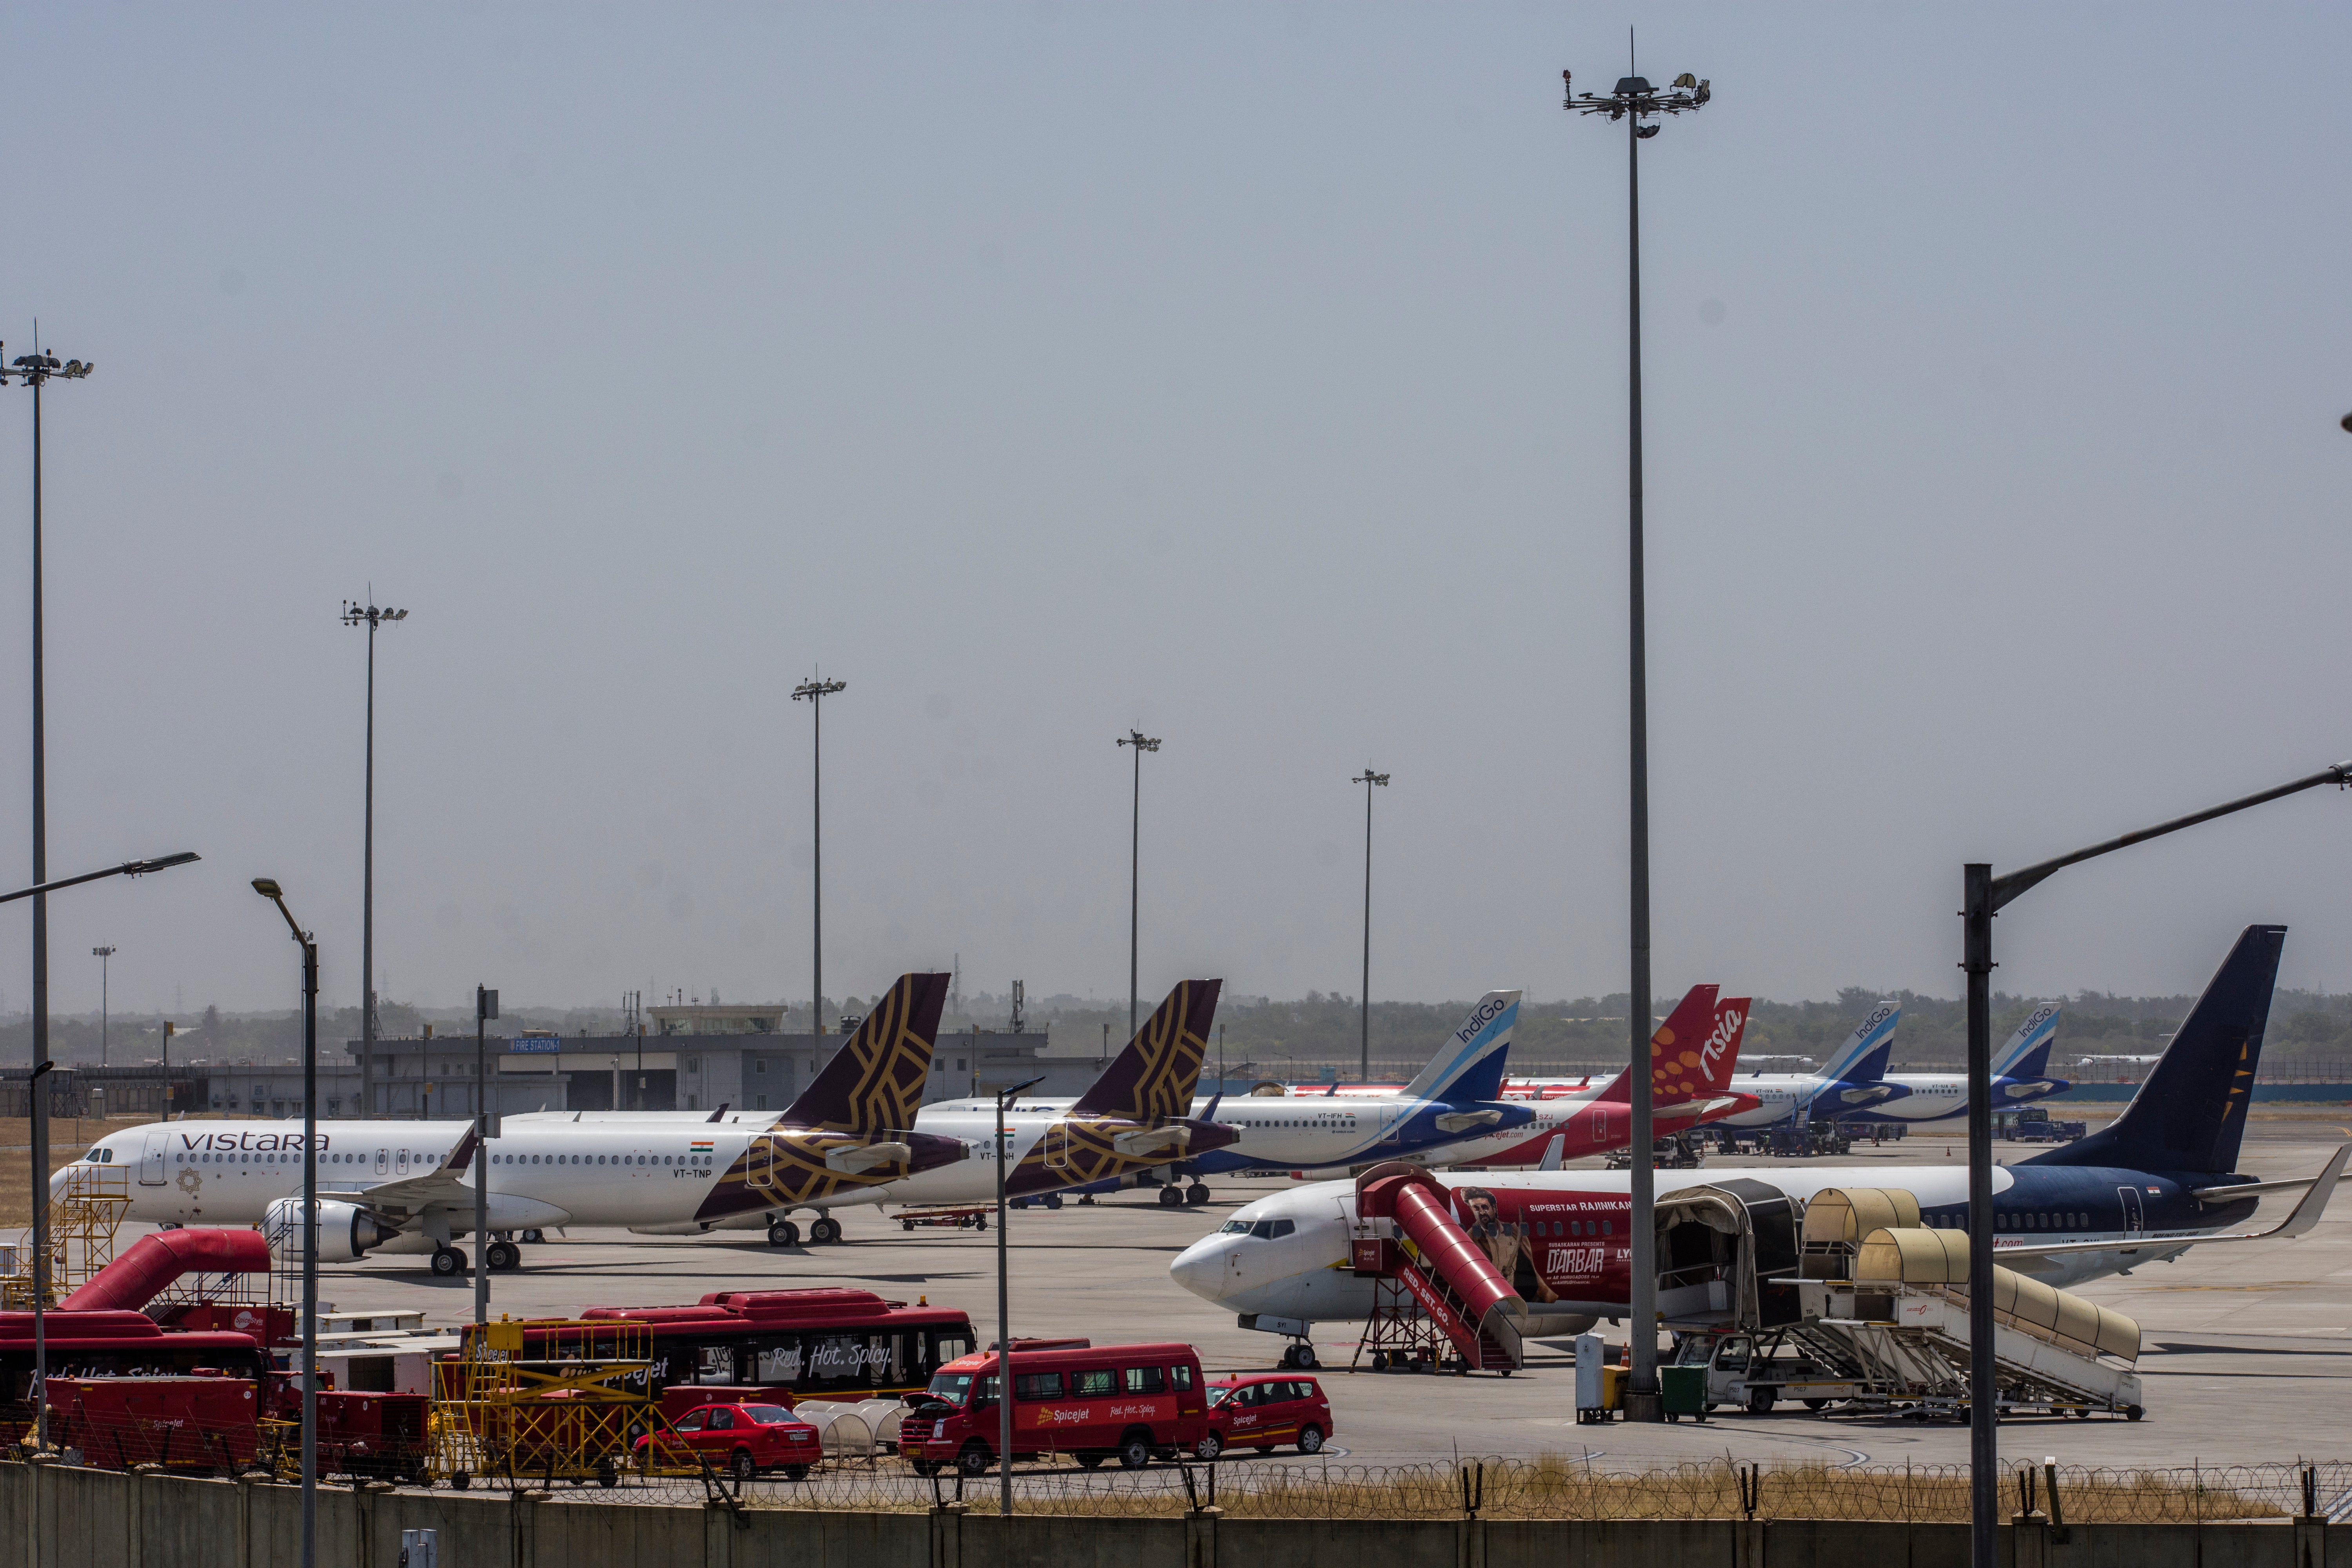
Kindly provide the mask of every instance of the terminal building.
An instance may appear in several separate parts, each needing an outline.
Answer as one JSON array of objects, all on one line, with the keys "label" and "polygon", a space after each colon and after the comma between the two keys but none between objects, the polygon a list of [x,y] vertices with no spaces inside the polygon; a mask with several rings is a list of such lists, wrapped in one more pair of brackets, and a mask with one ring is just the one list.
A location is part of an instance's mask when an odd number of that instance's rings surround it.
[{"label": "terminal building", "polygon": [[[570,1037],[535,1030],[488,1040],[492,1110],[500,1114],[541,1110],[782,1110],[789,1107],[844,1041],[846,1033],[785,1033],[782,1005],[649,1006],[643,1034]],[[1100,1072],[1100,1044],[1083,1040],[1084,1055],[1057,1055],[1047,1031],[971,1028],[939,1036],[926,1101],[984,1094],[1039,1078],[1036,1094],[1077,1096]],[[475,1042],[468,1035],[379,1039],[375,1043],[374,1115],[462,1118],[475,1114]],[[300,1068],[215,1069],[212,1089],[244,1089],[247,1114],[299,1114]],[[354,1040],[332,1078],[320,1065],[320,1107],[330,1117],[357,1114],[362,1043]],[[291,1103],[291,1112],[259,1108]]]}]

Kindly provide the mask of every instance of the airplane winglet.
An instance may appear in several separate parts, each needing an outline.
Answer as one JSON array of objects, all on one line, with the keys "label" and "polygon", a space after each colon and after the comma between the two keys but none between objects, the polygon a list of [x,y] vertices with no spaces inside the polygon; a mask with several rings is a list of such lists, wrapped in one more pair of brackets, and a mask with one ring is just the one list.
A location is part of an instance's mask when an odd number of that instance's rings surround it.
[{"label": "airplane winglet", "polygon": [[468,1168],[479,1141],[477,1127],[470,1121],[459,1142],[452,1150],[446,1168],[453,1173],[465,1171]]},{"label": "airplane winglet", "polygon": [[729,1107],[729,1102],[722,1102],[706,1121],[711,1123],[717,1123],[720,1121]]}]

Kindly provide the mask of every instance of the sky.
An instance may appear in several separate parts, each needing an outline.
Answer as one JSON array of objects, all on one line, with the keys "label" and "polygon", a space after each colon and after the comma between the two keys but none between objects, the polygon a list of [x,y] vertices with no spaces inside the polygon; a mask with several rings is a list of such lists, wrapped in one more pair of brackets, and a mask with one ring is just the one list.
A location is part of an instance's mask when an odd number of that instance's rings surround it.
[{"label": "sky", "polygon": [[[1165,743],[1140,764],[1139,983],[1148,1000],[1188,974],[1275,996],[1360,989],[1367,766],[1374,768],[1372,994],[1399,1000],[1622,991],[1627,972],[1625,132],[1561,112],[1559,70],[1605,89],[1636,26],[1646,75],[1707,77],[1714,101],[1642,145],[1651,770],[1658,990],[1701,979],[1786,1000],[1860,985],[1956,994],[1961,863],[2015,865],[2352,758],[2342,604],[2352,566],[2352,308],[2348,13],[2331,7],[1046,5],[13,7],[5,37],[39,101],[15,118],[0,337],[98,364],[46,394],[48,856],[52,874],[191,847],[201,866],[52,899],[53,1008],[94,1007],[105,943],[119,1009],[290,1006],[299,955],[249,879],[272,875],[320,941],[329,1004],[360,994],[366,634],[337,619],[347,596],[411,610],[376,646],[375,957],[380,994],[444,1007],[485,983],[531,1005],[809,994],[813,672],[848,683],[824,709],[824,980],[835,998],[960,962],[968,990],[1119,995],[1128,963],[1134,726]],[[1995,984],[2009,992],[2195,990],[2247,922],[2289,923],[2284,983],[2352,985],[2352,799],[2327,789],[2060,876],[2001,917]],[[0,773],[1,879],[29,878],[30,393],[1,394]],[[29,997],[29,915],[0,908],[0,1007]]]}]

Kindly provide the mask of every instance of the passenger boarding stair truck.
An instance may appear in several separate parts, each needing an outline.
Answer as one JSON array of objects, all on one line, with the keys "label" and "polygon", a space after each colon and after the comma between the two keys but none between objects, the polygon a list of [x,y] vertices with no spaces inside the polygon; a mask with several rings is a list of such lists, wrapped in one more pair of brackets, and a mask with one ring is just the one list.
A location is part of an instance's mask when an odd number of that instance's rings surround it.
[{"label": "passenger boarding stair truck", "polygon": [[1472,1235],[1452,1212],[1455,1195],[1426,1170],[1394,1161],[1365,1172],[1358,1183],[1359,1238],[1353,1242],[1353,1266],[1358,1275],[1377,1275],[1377,1306],[1357,1353],[1371,1350],[1375,1368],[1421,1362],[1432,1369],[1449,1344],[1456,1370],[1511,1372],[1526,1363],[1519,1325],[1528,1308],[1482,1238]]},{"label": "passenger boarding stair truck", "polygon": [[[1751,1225],[1723,1237],[1722,1310],[1686,1293],[1675,1302],[1661,1279],[1662,1310],[1686,1332],[1679,1360],[1709,1367],[1708,1401],[1767,1412],[1780,1400],[1966,1420],[1967,1373],[1974,1352],[1969,1337],[1966,1233],[1923,1226],[1916,1198],[1906,1190],[1825,1189],[1805,1208],[1800,1268],[1774,1268],[1780,1249]],[[2140,1419],[2143,1386],[2134,1371],[2141,1339],[2134,1321],[2074,1295],[1997,1266],[1993,1354],[2001,1410],[2084,1415],[2095,1412]],[[1662,1249],[1693,1221],[1661,1208]]]}]

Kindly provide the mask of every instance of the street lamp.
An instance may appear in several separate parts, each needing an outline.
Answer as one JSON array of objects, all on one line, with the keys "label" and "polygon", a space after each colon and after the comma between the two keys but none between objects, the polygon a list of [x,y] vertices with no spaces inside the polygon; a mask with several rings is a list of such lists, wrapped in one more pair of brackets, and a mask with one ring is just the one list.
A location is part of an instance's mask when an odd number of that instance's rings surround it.
[{"label": "street lamp", "polygon": [[2145,828],[1997,877],[1988,863],[1964,865],[1964,968],[1967,977],[1969,1194],[1969,1403],[1972,1568],[1995,1568],[1999,1474],[1997,1384],[1993,1358],[1982,1349],[1993,1343],[1995,1330],[1993,1293],[1994,1237],[1990,1100],[1990,983],[1992,918],[2015,898],[2068,866],[2324,784],[2352,785],[2352,760],[2287,784]]},{"label": "street lamp", "polygon": [[111,944],[92,948],[92,954],[101,958],[101,1047],[100,1066],[102,1070],[107,1064],[109,1010],[109,960],[119,950]]},{"label": "street lamp", "polygon": [[[472,1161],[475,1190],[474,1266],[474,1303],[478,1346],[485,1342],[488,1300],[488,1170],[490,1163],[489,1150],[493,1131],[487,1098],[491,1081],[487,1072],[486,1022],[499,1016],[499,992],[477,985],[476,1144]],[[617,1084],[619,1059],[614,1058],[614,1077]]]},{"label": "street lamp", "polygon": [[1656,1376],[1656,1287],[1651,1075],[1651,951],[1647,752],[1638,194],[1638,148],[1662,128],[1643,119],[1697,110],[1711,99],[1710,84],[1685,72],[1665,90],[1655,89],[1645,78],[1629,74],[1606,94],[1575,94],[1569,71],[1563,70],[1564,109],[1627,121],[1629,129],[1629,540],[1631,822],[1630,889],[1631,967],[1629,1007],[1631,1118],[1631,1368],[1623,1410],[1628,1420],[1659,1421],[1664,1416]]},{"label": "street lamp", "polygon": [[304,1165],[301,1237],[302,1301],[300,1339],[303,1359],[300,1467],[301,1505],[301,1563],[304,1568],[316,1568],[317,1398],[318,1207],[317,1194],[316,1016],[318,984],[318,948],[313,936],[300,927],[286,906],[278,882],[260,877],[251,881],[255,891],[275,904],[302,952],[304,1096]]},{"label": "street lamp", "polygon": [[997,1242],[997,1288],[999,1321],[997,1382],[999,1444],[1000,1512],[1008,1518],[1012,1511],[1013,1380],[1010,1358],[1012,1339],[1009,1329],[1009,1276],[1007,1172],[1010,1152],[1005,1119],[1010,1102],[1045,1079],[1043,1075],[996,1093],[994,1142]]},{"label": "street lamp", "polygon": [[364,626],[368,628],[367,653],[364,829],[363,835],[362,963],[362,1116],[373,1114],[373,1053],[377,1033],[377,1008],[373,985],[373,657],[374,637],[379,625],[403,621],[410,612],[346,600],[341,618],[345,626]]},{"label": "street lamp", "polygon": [[[36,1058],[27,1080],[31,1135],[32,1262],[31,1287],[35,1365],[31,1396],[34,1403],[37,1452],[47,1452],[46,1389],[46,1298],[48,1287],[49,1251],[47,1218],[49,1193],[47,1093],[41,1079],[51,1070],[41,1035],[36,1034]],[[200,858],[194,852],[182,852],[150,860],[134,860],[100,870],[48,882],[40,882],[0,896],[0,904],[32,897],[37,913],[49,892],[118,875],[134,877],[196,861]]]},{"label": "street lamp", "polygon": [[1368,765],[1366,772],[1350,781],[1366,785],[1366,830],[1363,955],[1361,1003],[1361,1026],[1360,1074],[1362,1081],[1369,1082],[1369,979],[1372,831],[1371,827],[1372,791],[1375,786],[1385,787],[1390,784],[1390,774],[1374,773]]},{"label": "street lamp", "polygon": [[816,1035],[824,1035],[822,977],[821,759],[821,724],[822,699],[845,690],[845,681],[814,677],[794,689],[792,700],[810,701],[813,719],[813,763],[812,784],[813,829],[813,1030]]},{"label": "street lamp", "polygon": [[1118,739],[1117,745],[1134,748],[1133,814],[1131,834],[1130,981],[1129,1039],[1134,1037],[1138,1025],[1138,960],[1139,924],[1139,778],[1141,755],[1147,752],[1156,752],[1162,743],[1160,739],[1144,737],[1139,731],[1130,730],[1129,737]]},{"label": "street lamp", "polygon": [[[95,363],[74,359],[62,362],[38,349],[37,333],[34,353],[17,357],[0,374],[0,384],[12,376],[33,392],[34,437],[31,581],[32,875],[36,887],[46,881],[46,810],[43,550],[43,391],[49,379],[79,380],[91,374]],[[27,1086],[35,1089],[48,1068],[47,921],[45,895],[35,894],[32,915],[32,1076]],[[46,1181],[47,1119],[43,1110],[33,1110],[34,1173],[37,1185]],[[37,1194],[37,1223],[47,1204]]]}]

